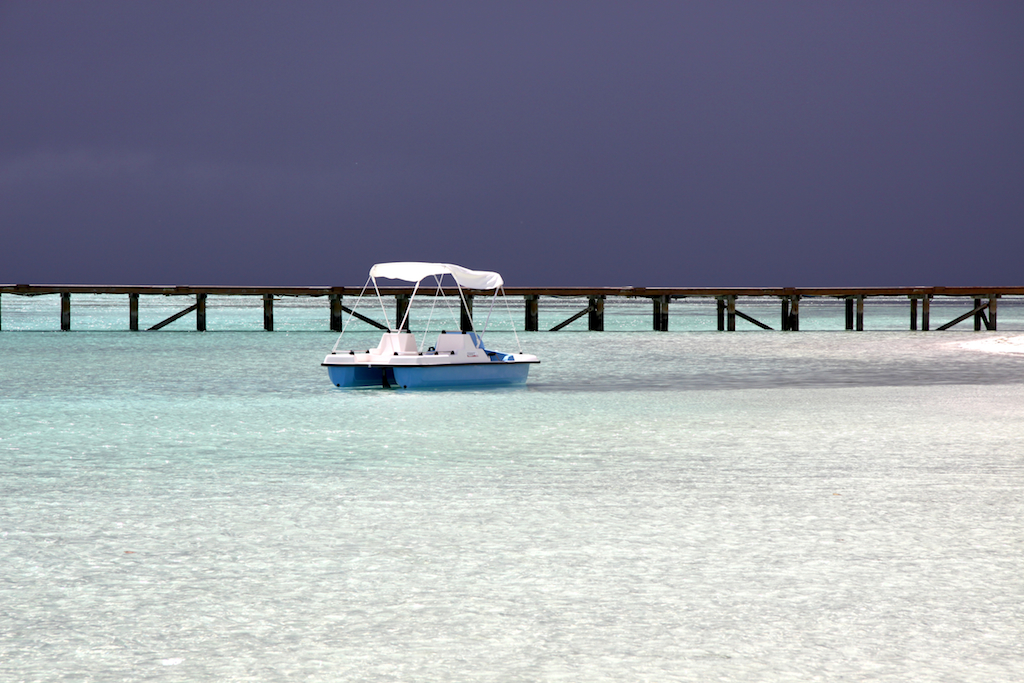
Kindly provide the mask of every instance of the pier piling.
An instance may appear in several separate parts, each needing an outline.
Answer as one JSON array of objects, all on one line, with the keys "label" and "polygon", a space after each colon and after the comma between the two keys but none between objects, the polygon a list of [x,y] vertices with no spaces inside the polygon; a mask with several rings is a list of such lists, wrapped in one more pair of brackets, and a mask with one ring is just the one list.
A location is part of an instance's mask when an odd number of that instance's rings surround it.
[{"label": "pier piling", "polygon": [[716,297],[717,321],[717,331],[725,331],[725,302],[723,297]]},{"label": "pier piling", "polygon": [[652,298],[653,306],[653,331],[669,331],[669,303],[670,297],[667,295],[657,296]]},{"label": "pier piling", "polygon": [[330,327],[331,331],[340,332],[343,330],[344,320],[343,316],[344,312],[342,302],[343,298],[341,294],[331,293],[329,296],[330,318]]},{"label": "pier piling", "polygon": [[207,294],[203,293],[196,293],[196,319],[197,331],[203,332],[207,330],[206,321],[206,304]]},{"label": "pier piling", "polygon": [[600,295],[588,298],[588,307],[589,311],[588,320],[588,331],[604,331],[604,313],[605,295]]},{"label": "pier piling", "polygon": [[525,331],[539,331],[539,295],[526,294],[524,298],[525,317],[524,326]]},{"label": "pier piling", "polygon": [[60,293],[61,299],[61,331],[71,331],[71,325],[70,292],[65,291]]},{"label": "pier piling", "polygon": [[138,331],[139,301],[139,295],[137,292],[129,293],[129,331]]},{"label": "pier piling", "polygon": [[864,295],[856,295],[856,331],[864,331]]},{"label": "pier piling", "polygon": [[991,331],[997,331],[997,296],[990,296],[988,302],[989,318],[990,324],[988,329]]},{"label": "pier piling", "polygon": [[403,294],[395,294],[396,308],[396,328],[409,331],[409,321],[405,319],[411,299],[411,295]]},{"label": "pier piling", "polygon": [[461,313],[460,326],[462,331],[472,331],[473,327],[472,323],[473,307],[473,295],[468,293],[464,293],[464,301],[460,303]]},{"label": "pier piling", "polygon": [[851,297],[844,297],[845,311],[845,328],[848,332],[854,330],[854,299]]},{"label": "pier piling", "polygon": [[273,303],[273,294],[263,294],[263,326],[265,331],[274,331]]},{"label": "pier piling", "polygon": [[929,331],[930,327],[930,303],[931,297],[926,295],[922,297],[922,331]]},{"label": "pier piling", "polygon": [[788,297],[784,296],[780,298],[781,313],[780,320],[780,330],[785,331],[790,331],[790,302]]},{"label": "pier piling", "polygon": [[918,328],[918,297],[912,296],[910,298],[910,330],[915,332]]}]

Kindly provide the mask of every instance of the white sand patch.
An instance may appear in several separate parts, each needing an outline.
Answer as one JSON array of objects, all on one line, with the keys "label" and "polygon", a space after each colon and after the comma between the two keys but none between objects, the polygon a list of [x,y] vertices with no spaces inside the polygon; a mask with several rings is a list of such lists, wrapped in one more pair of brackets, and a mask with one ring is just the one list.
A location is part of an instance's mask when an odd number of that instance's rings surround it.
[{"label": "white sand patch", "polygon": [[961,348],[992,353],[997,353],[1024,354],[1024,336],[1017,336],[1013,337],[998,337],[960,343]]}]

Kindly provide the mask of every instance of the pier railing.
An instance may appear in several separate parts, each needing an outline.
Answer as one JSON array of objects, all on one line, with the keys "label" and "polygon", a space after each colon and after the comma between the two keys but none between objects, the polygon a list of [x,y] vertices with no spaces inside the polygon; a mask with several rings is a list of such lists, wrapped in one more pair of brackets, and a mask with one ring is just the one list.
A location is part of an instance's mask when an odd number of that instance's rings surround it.
[{"label": "pier railing", "polygon": [[[587,300],[587,307],[549,329],[556,332],[586,314],[590,331],[604,330],[604,301],[609,298],[650,299],[652,306],[652,330],[668,331],[670,306],[673,300],[703,298],[716,300],[718,331],[735,331],[737,317],[766,330],[796,331],[800,329],[800,303],[802,299],[831,299],[845,302],[845,330],[864,330],[864,302],[873,297],[904,297],[909,303],[909,330],[931,330],[931,301],[939,297],[973,299],[973,306],[961,315],[933,329],[944,330],[972,318],[975,330],[997,330],[997,303],[1001,297],[1024,296],[1024,287],[957,287],[782,288],[606,287],[506,287],[506,295],[524,300],[524,327],[526,331],[539,331],[539,302],[542,297],[569,297]],[[206,300],[208,296],[261,296],[263,302],[264,330],[274,330],[273,305],[276,297],[324,297],[327,301],[326,321],[331,330],[341,331],[346,313],[382,329],[384,325],[344,305],[345,298],[358,296],[362,287],[166,286],[82,285],[19,285],[0,285],[0,330],[2,326],[2,294],[24,296],[59,295],[61,300],[61,330],[71,331],[71,298],[73,294],[127,295],[128,300],[129,330],[138,330],[139,296],[195,296],[195,303],[147,329],[155,331],[194,311],[197,331],[206,331]],[[741,311],[738,304],[740,300],[776,298],[780,305],[780,316],[776,327]],[[380,289],[381,295],[395,297],[397,318],[401,320],[414,290],[410,287],[386,287]],[[469,290],[462,316],[462,328],[467,330],[471,322],[473,297],[491,294]]]}]

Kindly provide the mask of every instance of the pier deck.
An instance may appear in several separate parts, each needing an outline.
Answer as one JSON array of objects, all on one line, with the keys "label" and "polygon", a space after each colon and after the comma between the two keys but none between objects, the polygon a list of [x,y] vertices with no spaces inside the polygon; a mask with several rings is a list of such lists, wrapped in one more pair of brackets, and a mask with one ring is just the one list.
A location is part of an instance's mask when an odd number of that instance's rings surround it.
[{"label": "pier deck", "polygon": [[[715,299],[717,307],[718,331],[735,331],[737,317],[766,330],[798,331],[800,299],[823,298],[845,301],[845,330],[864,330],[864,302],[873,297],[906,297],[909,305],[909,330],[931,330],[930,303],[936,297],[973,299],[973,306],[960,316],[935,328],[942,331],[973,317],[975,330],[997,330],[997,300],[1010,296],[1024,296],[1024,286],[935,287],[868,287],[864,288],[816,287],[754,288],[646,287],[508,287],[504,290],[509,297],[522,297],[524,301],[524,327],[526,331],[539,331],[538,305],[541,297],[566,297],[586,299],[588,303],[584,309],[549,330],[555,332],[586,314],[589,330],[604,330],[604,301],[609,298],[649,299],[652,303],[652,330],[669,330],[670,301],[691,298]],[[138,330],[138,304],[140,296],[195,296],[194,304],[149,328],[156,330],[192,312],[196,312],[196,330],[206,330],[206,297],[211,296],[261,296],[263,301],[264,329],[273,331],[273,304],[275,297],[325,297],[328,301],[326,318],[330,329],[340,332],[345,314],[351,313],[368,324],[382,327],[380,323],[353,311],[342,303],[345,297],[357,297],[363,287],[296,286],[292,287],[251,286],[89,285],[0,285],[0,294],[24,296],[59,295],[61,299],[61,330],[71,330],[71,295],[77,294],[127,295],[129,304],[129,330]],[[739,310],[737,301],[752,298],[776,298],[781,305],[777,329]],[[380,287],[381,295],[395,297],[397,311],[403,311],[413,291],[412,287]],[[468,312],[463,310],[463,327],[468,328],[474,296],[489,296],[489,293],[467,290]],[[2,326],[2,311],[0,307],[0,330]]]}]

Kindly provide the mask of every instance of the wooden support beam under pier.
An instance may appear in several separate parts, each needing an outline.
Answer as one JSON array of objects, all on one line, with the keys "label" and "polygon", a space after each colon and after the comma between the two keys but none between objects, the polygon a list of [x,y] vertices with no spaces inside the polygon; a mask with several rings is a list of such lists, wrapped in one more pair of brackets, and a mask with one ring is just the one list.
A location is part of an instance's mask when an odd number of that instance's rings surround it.
[{"label": "wooden support beam under pier", "polygon": [[844,297],[845,311],[845,328],[848,332],[854,330],[854,298],[850,297]]},{"label": "wooden support beam under pier", "polygon": [[61,301],[61,331],[71,331],[71,325],[70,292],[65,291],[60,293]]},{"label": "wooden support beam under pier", "polygon": [[736,331],[736,309],[735,304],[736,300],[736,296],[732,295],[726,296],[727,316],[727,331]]},{"label": "wooden support beam under pier", "polygon": [[588,305],[589,310],[588,327],[588,331],[604,331],[604,313],[605,295],[590,297]]},{"label": "wooden support beam under pier", "polygon": [[856,303],[856,331],[864,331],[864,295],[859,295],[855,297]]},{"label": "wooden support beam under pier", "polygon": [[129,294],[129,331],[138,331],[139,301],[139,293],[134,292]]},{"label": "wooden support beam under pier", "polygon": [[930,306],[931,296],[925,295],[922,299],[922,331],[929,331],[930,327]]},{"label": "wooden support beam under pier", "polygon": [[558,331],[562,329],[585,315],[589,314],[592,310],[592,306],[588,304],[588,306],[564,321],[552,327],[549,331]]},{"label": "wooden support beam under pier", "polygon": [[381,330],[388,330],[388,327],[372,319],[357,312],[350,308],[339,303],[339,306],[343,312],[347,313],[356,318]]},{"label": "wooden support beam under pier", "polygon": [[916,331],[918,327],[918,297],[912,296],[910,298],[910,331]]},{"label": "wooden support beam under pier", "polygon": [[273,294],[263,294],[263,326],[265,331],[274,331],[273,299]]},{"label": "wooden support beam under pier", "polygon": [[988,328],[991,331],[997,331],[997,296],[990,296],[988,300],[988,307],[990,324]]},{"label": "wooden support beam under pier", "polygon": [[765,330],[774,330],[771,327],[740,311],[741,310],[735,309],[735,315]]},{"label": "wooden support beam under pier", "polygon": [[159,330],[173,322],[190,313],[197,310],[199,305],[198,303],[192,305],[181,311],[172,315],[149,328],[147,331],[154,331]]},{"label": "wooden support beam under pier", "polygon": [[780,324],[780,329],[783,331],[789,331],[791,319],[790,316],[790,302],[789,297],[784,296],[780,298],[781,305]]},{"label": "wooden support beam under pier", "polygon": [[944,331],[974,316],[977,322],[980,320],[979,314],[990,305],[988,302],[982,303],[977,298],[976,300],[977,304],[974,309],[937,328],[937,331]]},{"label": "wooden support beam under pier", "polygon": [[799,307],[800,295],[789,295],[790,304],[789,325],[789,331],[799,331]]},{"label": "wooden support beam under pier", "polygon": [[725,331],[725,307],[726,305],[723,297],[716,297],[717,327],[717,331]]},{"label": "wooden support beam under pier", "polygon": [[539,295],[527,294],[524,298],[525,317],[524,326],[525,331],[539,331]]}]

